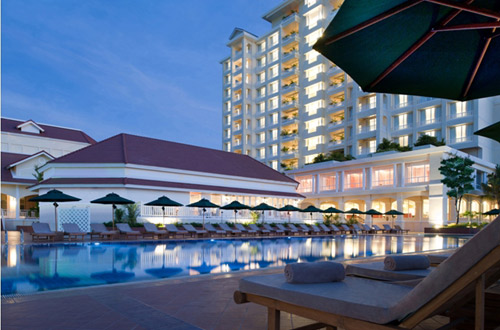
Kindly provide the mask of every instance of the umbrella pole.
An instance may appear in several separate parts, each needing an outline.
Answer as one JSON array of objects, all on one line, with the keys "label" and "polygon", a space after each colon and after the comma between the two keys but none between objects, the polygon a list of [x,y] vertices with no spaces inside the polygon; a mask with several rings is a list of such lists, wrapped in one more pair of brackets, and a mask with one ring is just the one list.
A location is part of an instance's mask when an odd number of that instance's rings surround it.
[{"label": "umbrella pole", "polygon": [[115,226],[114,219],[115,214],[114,209],[115,211],[115,206],[116,205],[112,204],[112,222],[113,230],[112,228],[113,232],[115,230]]},{"label": "umbrella pole", "polygon": [[287,223],[290,223],[291,222],[290,217],[290,211],[288,211],[289,222]]},{"label": "umbrella pole", "polygon": [[264,220],[265,215],[265,211],[262,211],[262,223],[263,225],[265,221]]},{"label": "umbrella pole", "polygon": [[234,220],[234,224],[236,224],[236,222],[237,210],[234,210],[234,214],[235,218]]},{"label": "umbrella pole", "polygon": [[204,218],[205,214],[205,210],[206,212],[205,208],[202,209],[203,213],[203,231],[205,228],[205,216]]},{"label": "umbrella pole", "polygon": [[55,230],[57,233],[58,229],[58,223],[57,208],[58,206],[57,202],[53,202],[55,203],[53,204],[55,208]]},{"label": "umbrella pole", "polygon": [[165,220],[164,222],[165,214],[165,208],[166,207],[162,206],[162,215],[163,213],[162,222],[164,228],[165,226]]}]

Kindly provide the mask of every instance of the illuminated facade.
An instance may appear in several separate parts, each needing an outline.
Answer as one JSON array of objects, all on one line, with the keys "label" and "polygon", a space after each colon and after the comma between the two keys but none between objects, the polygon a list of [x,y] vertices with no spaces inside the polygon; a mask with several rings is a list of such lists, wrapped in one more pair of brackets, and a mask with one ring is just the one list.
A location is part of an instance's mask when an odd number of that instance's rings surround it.
[{"label": "illuminated facade", "polygon": [[366,157],[375,152],[378,144],[385,138],[397,142],[403,146],[412,146],[423,133],[445,140],[447,145],[482,159],[496,163],[500,162],[500,147],[493,141],[473,135],[474,131],[500,119],[500,102],[500,97],[464,102],[404,95],[365,93],[350,77],[324,57],[311,48],[335,15],[342,1],[328,0],[287,0],[264,15],[264,19],[271,23],[271,31],[260,37],[238,28],[234,30],[227,45],[231,50],[231,55],[221,61],[223,74],[222,124],[223,128],[222,150],[249,155],[277,170],[288,170],[298,168],[312,162],[317,155],[335,151],[361,158]]}]

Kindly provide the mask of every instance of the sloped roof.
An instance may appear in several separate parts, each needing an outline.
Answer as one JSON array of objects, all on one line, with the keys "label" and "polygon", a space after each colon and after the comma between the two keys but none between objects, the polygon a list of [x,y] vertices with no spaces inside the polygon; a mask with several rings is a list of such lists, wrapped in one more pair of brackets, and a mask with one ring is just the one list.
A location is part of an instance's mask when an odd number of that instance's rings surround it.
[{"label": "sloped roof", "polygon": [[[6,132],[26,135],[51,138],[62,140],[86,143],[93,144],[97,142],[89,136],[87,134],[80,130],[73,129],[54,126],[36,123],[32,120],[24,121],[13,119],[5,118],[1,118],[1,131]],[[38,126],[44,130],[40,133],[34,133],[22,131],[17,127],[30,121],[34,123]]]},{"label": "sloped roof", "polygon": [[38,182],[34,179],[27,179],[13,178],[11,172],[7,167],[12,164],[16,163],[31,156],[31,155],[20,154],[4,152],[1,152],[1,181],[4,182],[17,183],[34,184]]},{"label": "sloped roof", "polygon": [[122,133],[68,154],[49,162],[49,164],[74,163],[81,163],[85,164],[94,163],[133,164],[208,173],[268,180],[295,183],[296,181],[248,156],[239,154],[168,141]]},{"label": "sloped roof", "polygon": [[232,32],[230,36],[229,35],[229,40],[231,40],[237,36],[237,35],[247,33],[252,36],[256,38],[258,37],[256,35],[245,30],[241,28],[236,27]]}]

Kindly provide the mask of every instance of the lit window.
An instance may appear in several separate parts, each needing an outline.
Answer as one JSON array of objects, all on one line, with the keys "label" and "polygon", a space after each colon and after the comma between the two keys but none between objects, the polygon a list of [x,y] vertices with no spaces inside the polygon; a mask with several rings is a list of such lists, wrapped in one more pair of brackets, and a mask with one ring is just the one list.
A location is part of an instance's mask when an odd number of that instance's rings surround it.
[{"label": "lit window", "polygon": [[271,132],[271,136],[273,141],[278,139],[278,129],[273,129]]},{"label": "lit window", "polygon": [[278,60],[279,54],[277,49],[269,53],[269,63],[271,63]]},{"label": "lit window", "polygon": [[467,115],[467,102],[455,102],[450,104],[450,118],[459,118]]},{"label": "lit window", "polygon": [[383,167],[373,168],[372,175],[372,187],[383,186],[392,186],[394,182],[394,170],[393,166],[385,166],[387,167]]},{"label": "lit window", "polygon": [[274,94],[274,93],[278,92],[278,82],[276,81],[274,82],[269,84],[269,92],[270,94]]},{"label": "lit window", "polygon": [[336,173],[329,173],[325,174],[321,174],[320,177],[320,190],[323,191],[332,191],[336,190]]},{"label": "lit window", "polygon": [[395,98],[395,107],[398,108],[405,107],[409,104],[408,101],[408,96],[406,95],[396,95]]},{"label": "lit window", "polygon": [[307,150],[312,150],[316,149],[317,145],[320,144],[324,143],[324,137],[322,136],[316,136],[314,137],[313,137],[305,139],[305,146],[309,149]]},{"label": "lit window", "polygon": [[264,56],[260,58],[257,61],[258,66],[260,67],[264,67],[266,64],[266,57]]},{"label": "lit window", "polygon": [[324,107],[324,100],[319,100],[309,103],[304,106],[305,110],[308,114],[309,115],[315,115],[317,112],[317,110]]},{"label": "lit window", "polygon": [[278,42],[278,33],[276,33],[272,35],[269,38],[269,42],[271,47],[277,44]]},{"label": "lit window", "polygon": [[312,67],[311,69],[305,70],[305,74],[306,78],[310,81],[316,79],[318,75],[319,74],[324,72],[324,65],[322,64]]},{"label": "lit window", "polygon": [[312,50],[305,54],[306,61],[310,64],[316,61],[319,55],[318,51]]},{"label": "lit window", "polygon": [[279,169],[278,168],[278,162],[276,161],[272,161],[271,164],[271,168],[273,168],[275,170]]},{"label": "lit window", "polygon": [[313,180],[312,176],[306,176],[302,177],[296,177],[295,180],[300,183],[297,189],[298,192],[304,192],[302,193],[308,192],[312,192],[313,184]]},{"label": "lit window", "polygon": [[225,151],[229,151],[227,152],[231,151],[230,144],[231,143],[225,143]]},{"label": "lit window", "polygon": [[311,46],[315,44],[316,42],[321,36],[323,32],[323,29],[319,29],[306,36],[306,38],[305,38],[308,45]]},{"label": "lit window", "polygon": [[408,114],[404,113],[406,114],[401,114],[395,117],[395,129],[398,130],[404,129],[408,128]]},{"label": "lit window", "polygon": [[307,133],[312,133],[316,132],[317,128],[317,127],[324,126],[324,118],[320,117],[322,118],[317,118],[306,122],[305,124],[306,130],[309,132]]},{"label": "lit window", "polygon": [[278,74],[278,65],[276,65],[272,67],[269,70],[269,78],[271,79],[277,76]]},{"label": "lit window", "polygon": [[377,125],[377,121],[375,116],[374,118],[372,118],[368,119],[368,127],[369,131],[373,131],[376,130]]},{"label": "lit window", "polygon": [[408,146],[409,144],[409,135],[403,135],[405,136],[401,136],[398,138],[398,142],[400,146]]},{"label": "lit window", "polygon": [[316,96],[318,91],[320,91],[324,90],[324,82],[321,81],[310,86],[306,87],[306,93],[309,98],[312,98]]},{"label": "lit window", "polygon": [[260,97],[264,97],[266,94],[266,88],[265,86],[260,88],[257,91],[257,96]]},{"label": "lit window", "polygon": [[464,142],[469,140],[472,133],[472,125],[458,125],[460,126],[450,127],[450,139],[451,143],[459,143]]},{"label": "lit window", "polygon": [[278,122],[278,113],[274,113],[270,116],[271,120],[271,124],[277,124]]},{"label": "lit window", "polygon": [[315,158],[319,155],[317,154],[311,154],[313,155],[308,155],[304,157],[305,164],[308,164],[313,163],[314,159]]},{"label": "lit window", "polygon": [[276,156],[278,152],[278,147],[275,143],[275,145],[272,145],[270,148],[271,154],[272,156]]},{"label": "lit window", "polygon": [[369,142],[368,140],[369,153],[375,153],[376,151],[377,146],[376,144],[376,140],[370,140]]},{"label": "lit window", "polygon": [[306,24],[308,28],[311,28],[315,27],[322,18],[322,6],[319,6],[319,7],[311,11],[305,15],[306,17]]},{"label": "lit window", "polygon": [[278,98],[276,97],[269,99],[269,109],[272,110],[278,108]]},{"label": "lit window", "polygon": [[266,74],[264,70],[263,72],[262,72],[257,75],[258,79],[258,82],[261,83],[265,81],[266,79]]},{"label": "lit window", "polygon": [[265,119],[266,118],[262,117],[257,119],[258,127],[261,128],[265,126]]},{"label": "lit window", "polygon": [[318,0],[305,0],[305,5],[308,7],[310,7],[314,5],[317,1]]},{"label": "lit window", "polygon": [[427,108],[421,111],[421,122],[423,125],[430,124],[436,122],[436,108],[434,107],[430,107],[432,108]]},{"label": "lit window", "polygon": [[257,106],[257,110],[260,112],[264,112],[265,110],[265,102],[260,102],[262,103],[258,103]]},{"label": "lit window", "polygon": [[345,183],[344,188],[347,189],[353,189],[362,188],[363,186],[363,174],[362,170],[356,170],[354,171],[349,171],[345,172]]},{"label": "lit window", "polygon": [[406,183],[412,184],[413,183],[417,183],[428,182],[429,180],[429,173],[430,169],[429,164],[424,164],[420,163],[418,164],[410,164],[406,165]]},{"label": "lit window", "polygon": [[258,45],[258,52],[261,52],[266,50],[266,42],[264,42],[266,41],[262,42],[259,44]]}]

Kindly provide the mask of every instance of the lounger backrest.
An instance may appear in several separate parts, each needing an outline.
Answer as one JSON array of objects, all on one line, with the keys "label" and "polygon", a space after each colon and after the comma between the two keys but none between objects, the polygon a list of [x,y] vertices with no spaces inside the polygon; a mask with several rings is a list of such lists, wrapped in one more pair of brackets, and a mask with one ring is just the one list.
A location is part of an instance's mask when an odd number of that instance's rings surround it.
[{"label": "lounger backrest", "polygon": [[321,231],[317,225],[311,225],[312,230],[316,232],[321,232]]},{"label": "lounger backrest", "polygon": [[393,226],[396,227],[394,228],[400,231],[403,229],[398,225]]},{"label": "lounger backrest", "polygon": [[106,226],[102,223],[92,223],[90,225],[92,232],[94,232],[98,233],[107,231],[107,230]]},{"label": "lounger backrest", "polygon": [[151,232],[157,232],[158,230],[155,224],[151,223],[144,223],[144,227],[146,231]]},{"label": "lounger backrest", "polygon": [[383,224],[384,229],[387,230],[392,230],[392,228],[387,224]]},{"label": "lounger backrest", "polygon": [[286,229],[283,225],[279,224],[277,224],[276,227],[281,230],[286,231]]},{"label": "lounger backrest", "polygon": [[205,224],[205,229],[212,232],[216,232],[218,230],[214,228],[212,224],[207,224],[209,223]]},{"label": "lounger backrest", "polygon": [[119,223],[115,225],[118,227],[117,228],[122,232],[132,232],[132,230],[129,225],[128,223]]},{"label": "lounger backrest", "polygon": [[416,311],[451,285],[464,275],[470,269],[489,253],[494,249],[500,246],[500,217],[496,217],[498,218],[489,224],[457,250],[434,270],[407,295],[399,301],[397,307],[403,315],[405,311],[409,312]]},{"label": "lounger backrest", "polygon": [[178,232],[178,231],[177,227],[173,224],[166,224],[165,227],[167,231],[172,232]]},{"label": "lounger backrest", "polygon": [[351,230],[347,225],[343,224],[340,226],[344,229],[342,230],[349,231]]},{"label": "lounger backrest", "polygon": [[375,230],[380,231],[381,229],[378,225],[374,225],[372,226]]},{"label": "lounger backrest", "polygon": [[241,224],[235,224],[235,226],[238,230],[243,231],[247,231],[247,229]]},{"label": "lounger backrest", "polygon": [[295,226],[294,224],[290,224],[288,225],[291,230],[294,231],[298,231],[298,230]]},{"label": "lounger backrest", "polygon": [[64,232],[69,232],[76,233],[83,232],[80,229],[77,224],[73,223],[64,223],[62,224]]},{"label": "lounger backrest", "polygon": [[371,229],[368,225],[364,224],[363,225],[364,230],[369,231],[371,231]]},{"label": "lounger backrest", "polygon": [[32,226],[34,232],[38,234],[43,233],[53,233],[53,232],[48,224],[49,223],[33,223]]},{"label": "lounger backrest", "polygon": [[340,232],[340,230],[337,226],[332,224],[331,226],[332,230],[336,232]]},{"label": "lounger backrest", "polygon": [[300,224],[300,226],[303,230],[307,231],[311,231],[311,230],[308,226],[304,224]]},{"label": "lounger backrest", "polygon": [[360,231],[361,230],[359,226],[357,224],[353,224],[352,226],[356,231]]},{"label": "lounger backrest", "polygon": [[260,228],[255,224],[250,224],[249,226],[252,230],[259,231],[260,231]]},{"label": "lounger backrest", "polygon": [[275,231],[274,227],[273,229],[269,224],[264,224],[264,228],[270,231]]},{"label": "lounger backrest", "polygon": [[231,232],[232,231],[234,230],[232,229],[226,224],[224,223],[222,223],[218,225],[223,229],[223,230]]},{"label": "lounger backrest", "polygon": [[196,230],[192,225],[188,224],[184,224],[183,227],[189,232],[196,232]]}]

